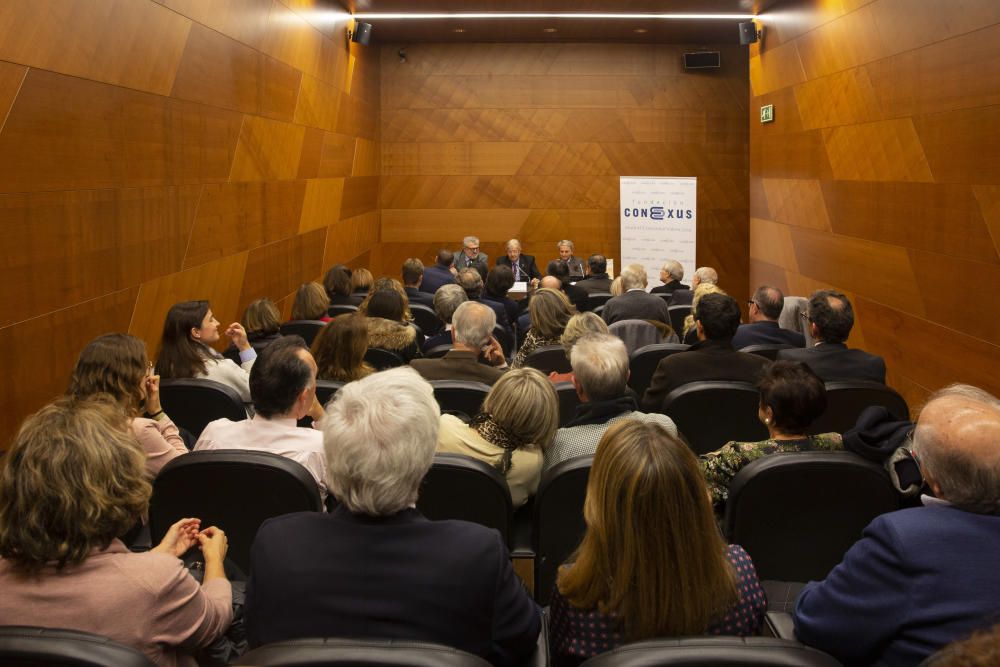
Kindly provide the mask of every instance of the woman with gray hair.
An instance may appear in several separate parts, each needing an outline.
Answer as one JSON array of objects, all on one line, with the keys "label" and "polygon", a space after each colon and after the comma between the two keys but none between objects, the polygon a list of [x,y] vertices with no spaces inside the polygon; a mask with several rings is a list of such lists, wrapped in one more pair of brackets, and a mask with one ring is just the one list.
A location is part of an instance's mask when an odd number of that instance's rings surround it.
[{"label": "woman with gray hair", "polygon": [[522,664],[534,650],[541,625],[540,613],[513,571],[507,550],[496,531],[464,521],[427,521],[415,507],[421,481],[432,465],[440,414],[431,386],[410,368],[396,368],[344,385],[330,405],[323,425],[329,486],[340,505],[331,513],[303,512],[276,517],[262,524],[253,543],[245,609],[248,641],[253,646],[298,638],[323,636],[415,640],[443,644],[480,656],[498,664]]},{"label": "woman with gray hair", "polygon": [[495,467],[506,477],[515,508],[521,506],[537,491],[543,460],[543,451],[553,439],[558,425],[559,410],[557,397],[551,384],[539,370],[527,368],[507,371],[493,386],[482,405],[482,410],[468,425],[453,415],[441,415],[437,451],[462,454],[482,460]]}]

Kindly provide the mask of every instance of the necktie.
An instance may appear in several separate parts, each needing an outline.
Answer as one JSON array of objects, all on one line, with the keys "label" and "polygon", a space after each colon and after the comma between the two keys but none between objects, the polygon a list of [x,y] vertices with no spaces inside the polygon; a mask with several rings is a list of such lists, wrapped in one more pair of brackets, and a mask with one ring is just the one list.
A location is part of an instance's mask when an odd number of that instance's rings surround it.
[{"label": "necktie", "polygon": [[515,272],[515,281],[520,281],[520,269],[519,262],[514,264]]}]

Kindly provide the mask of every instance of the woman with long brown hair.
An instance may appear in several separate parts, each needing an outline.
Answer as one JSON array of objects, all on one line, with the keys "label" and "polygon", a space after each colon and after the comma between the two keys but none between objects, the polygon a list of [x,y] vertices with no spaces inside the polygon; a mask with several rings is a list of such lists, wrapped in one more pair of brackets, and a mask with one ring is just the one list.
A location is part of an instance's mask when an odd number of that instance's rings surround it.
[{"label": "woman with long brown hair", "polygon": [[363,360],[368,347],[368,331],[365,319],[362,315],[347,314],[336,317],[317,334],[312,346],[312,353],[317,365],[317,379],[348,382],[360,379],[374,372],[374,368]]},{"label": "woman with long brown hair", "polygon": [[766,610],[766,600],[749,557],[739,545],[726,546],[715,524],[705,482],[695,456],[685,444],[657,423],[625,420],[610,426],[599,444],[590,473],[584,510],[587,532],[571,563],[561,568],[551,606],[550,626],[552,651],[557,664],[574,664],[623,643],[655,638],[709,634],[756,635]]}]

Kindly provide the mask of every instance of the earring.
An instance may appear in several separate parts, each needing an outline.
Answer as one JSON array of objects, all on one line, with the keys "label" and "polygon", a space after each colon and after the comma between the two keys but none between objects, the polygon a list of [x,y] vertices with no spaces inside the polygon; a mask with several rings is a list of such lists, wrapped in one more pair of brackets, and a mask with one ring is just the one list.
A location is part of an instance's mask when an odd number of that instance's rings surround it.
[{"label": "earring", "polygon": [[770,424],[770,418],[765,417],[763,421],[764,421],[765,424]]}]

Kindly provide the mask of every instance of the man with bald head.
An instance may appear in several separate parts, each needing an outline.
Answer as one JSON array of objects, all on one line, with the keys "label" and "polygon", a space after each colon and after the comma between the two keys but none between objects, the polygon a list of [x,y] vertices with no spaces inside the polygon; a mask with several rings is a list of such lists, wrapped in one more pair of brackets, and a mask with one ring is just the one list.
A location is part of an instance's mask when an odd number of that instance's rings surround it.
[{"label": "man with bald head", "polygon": [[704,266],[696,269],[691,281],[690,289],[677,288],[673,291],[671,296],[670,305],[692,305],[694,291],[698,285],[703,283],[717,285],[718,283],[718,273],[713,267]]},{"label": "man with bald head", "polygon": [[774,344],[786,344],[801,348],[805,345],[804,335],[799,332],[781,328],[778,323],[784,304],[784,296],[779,288],[763,285],[756,290],[749,302],[749,323],[740,325],[733,339],[733,347],[738,350],[751,345]]},{"label": "man with bald head", "polygon": [[824,581],[809,583],[797,599],[794,616],[797,639],[831,654],[847,665],[916,665],[940,647],[995,624],[1000,617],[1000,455],[1000,400],[981,390],[967,385],[953,385],[933,395],[920,415],[911,447],[932,497],[923,496],[923,507],[906,509],[877,517]]}]

